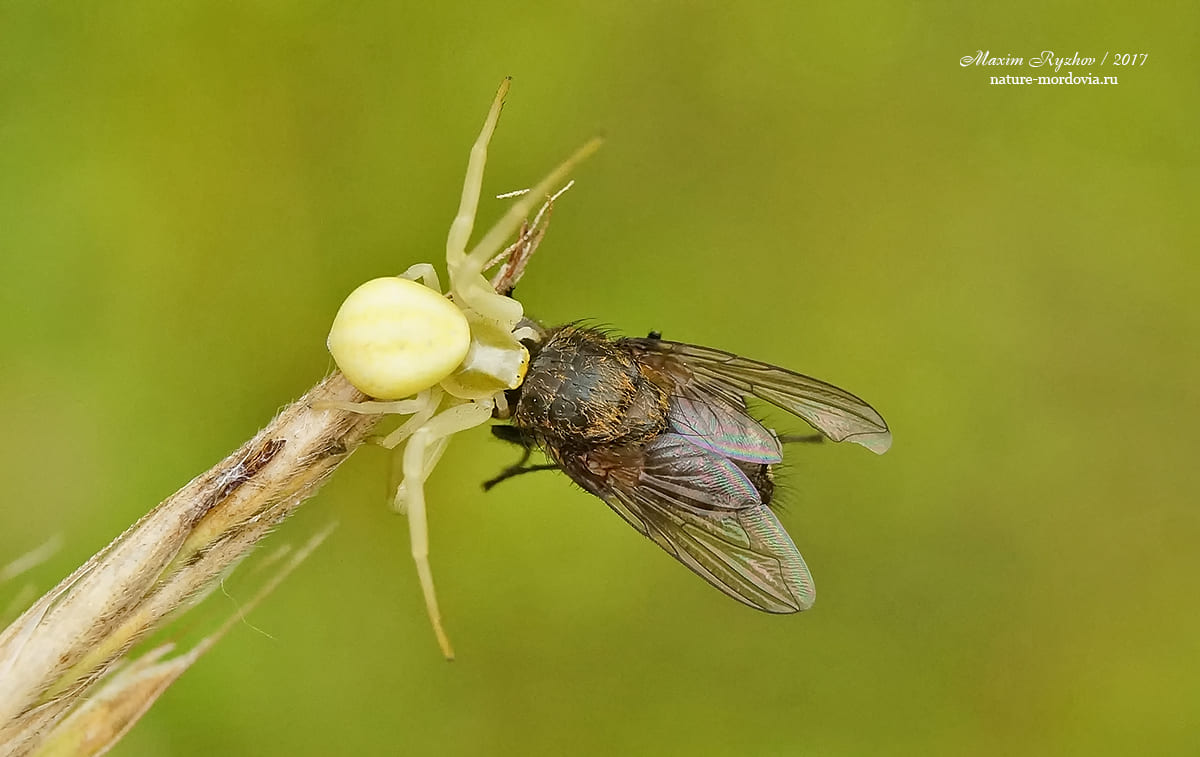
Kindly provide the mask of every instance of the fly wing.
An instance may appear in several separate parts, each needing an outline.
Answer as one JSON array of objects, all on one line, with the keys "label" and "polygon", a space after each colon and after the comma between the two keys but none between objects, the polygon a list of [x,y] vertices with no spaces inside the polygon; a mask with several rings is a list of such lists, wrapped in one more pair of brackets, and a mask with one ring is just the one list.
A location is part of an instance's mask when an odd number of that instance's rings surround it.
[{"label": "fly wing", "polygon": [[771,464],[781,462],[783,458],[778,439],[759,423],[746,413],[744,406],[731,405],[697,391],[691,387],[685,387],[669,400],[668,425],[672,431],[686,437],[693,443],[717,453],[725,458],[760,464]]},{"label": "fly wing", "polygon": [[702,512],[717,510],[737,510],[763,505],[761,495],[745,473],[732,462],[683,435],[668,433],[656,437],[645,445],[643,465],[637,487],[661,501],[677,507]]},{"label": "fly wing", "polygon": [[881,455],[891,447],[892,436],[886,422],[870,405],[853,394],[822,381],[775,366],[706,347],[654,339],[623,339],[622,343],[638,351],[672,356],[689,368],[692,386],[725,403],[738,402],[745,396],[756,397],[800,417],[833,441],[851,441]]},{"label": "fly wing", "polygon": [[630,516],[641,524],[640,531],[690,569],[729,596],[757,609],[772,613],[793,613],[811,608],[815,597],[815,588],[807,566],[787,533],[771,510],[764,505],[733,511],[696,512],[668,505],[644,490],[637,489],[630,491],[616,490],[604,499],[628,520]]},{"label": "fly wing", "polygon": [[630,525],[722,592],[756,609],[772,613],[793,613],[810,608],[815,597],[814,585],[806,564],[786,531],[741,470],[716,453],[696,445],[678,434],[664,434],[646,445],[644,465],[636,486],[621,485],[615,477],[603,484],[579,462],[568,460],[564,468],[576,481],[600,497]]}]

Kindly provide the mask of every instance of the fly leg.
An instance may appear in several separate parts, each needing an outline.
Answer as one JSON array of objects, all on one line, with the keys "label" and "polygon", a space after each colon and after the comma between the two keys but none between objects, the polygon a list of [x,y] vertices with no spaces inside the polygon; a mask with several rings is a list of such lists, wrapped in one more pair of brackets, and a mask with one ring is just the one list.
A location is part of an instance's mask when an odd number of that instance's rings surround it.
[{"label": "fly leg", "polygon": [[483,482],[482,487],[485,491],[489,491],[497,484],[514,477],[520,475],[533,472],[549,470],[559,470],[559,466],[555,464],[543,464],[528,466],[523,464],[529,459],[531,451],[526,451],[520,462],[503,470],[498,476]]},{"label": "fly leg", "polygon": [[782,443],[821,443],[827,438],[821,434],[810,434],[808,435],[784,435],[778,436],[778,440]]},{"label": "fly leg", "polygon": [[513,477],[527,473],[546,470],[556,470],[560,467],[556,464],[527,465],[533,450],[533,440],[528,436],[512,426],[493,426],[491,430],[494,436],[523,448],[523,455],[518,462],[505,468],[499,475],[486,481],[482,485],[486,492],[499,483]]}]

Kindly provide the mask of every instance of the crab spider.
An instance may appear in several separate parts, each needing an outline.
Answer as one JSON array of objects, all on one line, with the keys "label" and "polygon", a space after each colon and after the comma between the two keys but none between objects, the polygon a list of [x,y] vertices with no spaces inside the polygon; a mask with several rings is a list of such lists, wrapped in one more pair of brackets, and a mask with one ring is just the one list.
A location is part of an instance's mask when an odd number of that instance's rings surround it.
[{"label": "crab spider", "polygon": [[[589,141],[509,207],[504,216],[468,251],[481,189],[487,149],[510,84],[504,79],[471,152],[458,211],[450,227],[445,249],[449,288],[443,296],[436,270],[428,263],[415,264],[399,276],[373,279],[349,294],[335,318],[327,344],[339,368],[354,386],[376,401],[323,405],[357,413],[409,415],[409,419],[379,443],[395,451],[402,478],[393,495],[393,507],[408,516],[412,551],[430,620],[445,657],[453,660],[453,650],[443,629],[430,568],[424,485],[452,435],[487,422],[496,410],[502,416],[508,414],[504,391],[520,386],[530,357],[520,340],[532,335],[518,325],[524,315],[520,302],[496,291],[483,273],[525,244],[535,245],[545,231],[541,221],[552,197],[515,245],[506,247],[505,242],[516,233],[538,201],[563,182],[572,169],[600,146],[599,138]],[[525,261],[515,262],[514,284]]]}]

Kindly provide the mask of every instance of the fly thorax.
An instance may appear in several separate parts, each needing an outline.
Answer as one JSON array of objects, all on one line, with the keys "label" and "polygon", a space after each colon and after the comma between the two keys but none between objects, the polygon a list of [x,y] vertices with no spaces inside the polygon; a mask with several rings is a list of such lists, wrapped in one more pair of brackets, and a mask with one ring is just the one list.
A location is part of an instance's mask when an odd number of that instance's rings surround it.
[{"label": "fly thorax", "polygon": [[573,444],[594,445],[637,441],[665,429],[667,401],[663,391],[644,378],[632,356],[617,347],[601,333],[570,327],[560,330],[544,343],[531,362],[514,417],[515,424],[543,436]]}]

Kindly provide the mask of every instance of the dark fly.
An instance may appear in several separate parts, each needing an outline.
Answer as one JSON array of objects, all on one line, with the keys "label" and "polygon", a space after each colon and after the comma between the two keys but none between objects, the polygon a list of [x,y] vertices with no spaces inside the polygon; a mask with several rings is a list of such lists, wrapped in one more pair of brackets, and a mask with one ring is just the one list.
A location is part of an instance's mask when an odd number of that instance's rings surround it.
[{"label": "dark fly", "polygon": [[[713,349],[650,337],[613,339],[600,331],[575,324],[546,331],[539,344],[531,344],[532,359],[522,387],[510,393],[511,427],[494,427],[495,435],[526,447],[526,457],[485,486],[524,472],[556,467],[604,502],[634,528],[724,593],[754,608],[773,613],[792,613],[810,608],[815,596],[813,581],[803,558],[769,506],[774,488],[771,467],[783,460],[780,438],[751,415],[745,400],[755,397],[796,415],[832,441],[851,441],[882,455],[891,445],[891,434],[883,418],[863,400],[827,383],[780,368]],[[527,466],[528,451],[540,446],[554,465]]]}]

